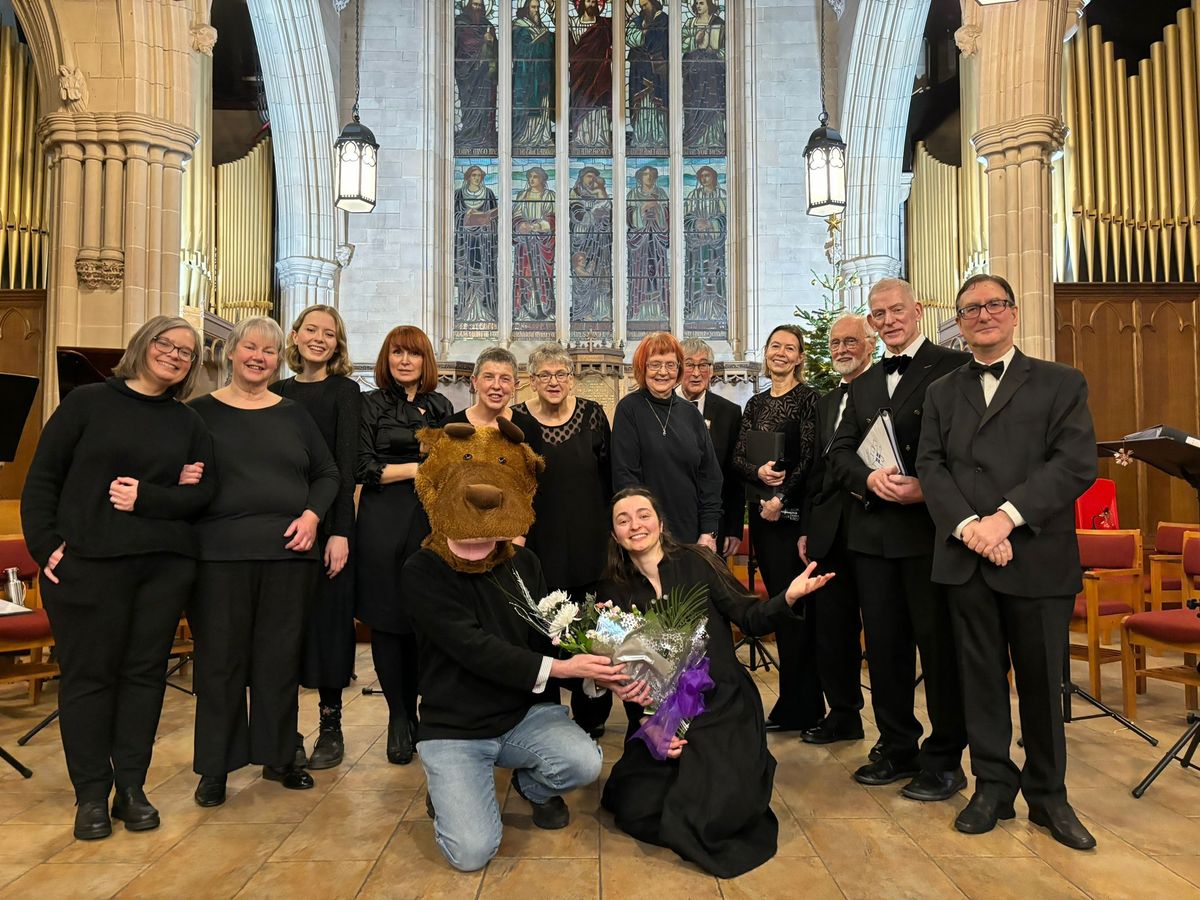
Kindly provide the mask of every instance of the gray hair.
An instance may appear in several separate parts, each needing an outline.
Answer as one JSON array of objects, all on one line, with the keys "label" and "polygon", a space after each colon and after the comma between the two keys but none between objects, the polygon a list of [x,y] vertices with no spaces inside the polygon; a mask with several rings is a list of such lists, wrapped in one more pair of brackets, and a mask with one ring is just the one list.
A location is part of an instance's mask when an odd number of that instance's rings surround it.
[{"label": "gray hair", "polygon": [[706,355],[711,362],[715,359],[714,354],[710,345],[702,339],[696,338],[688,338],[682,342],[682,347],[685,358],[698,355],[702,353]]},{"label": "gray hair", "polygon": [[870,288],[868,295],[868,306],[873,297],[878,293],[890,290],[898,290],[911,302],[917,302],[914,291],[910,283],[903,279],[890,277],[881,279]]},{"label": "gray hair", "polygon": [[573,362],[566,350],[559,344],[555,342],[549,342],[536,347],[529,355],[527,363],[527,368],[530,375],[536,374],[544,366],[550,363],[561,363],[568,371],[573,373]]},{"label": "gray hair", "polygon": [[509,365],[512,369],[514,380],[516,379],[518,370],[518,362],[514,354],[502,347],[494,346],[485,349],[478,355],[471,377],[478,377],[484,365],[488,363],[496,363]]},{"label": "gray hair", "polygon": [[183,380],[171,389],[178,398],[183,399],[189,394],[201,367],[200,359],[203,348],[200,338],[194,326],[186,320],[177,316],[158,315],[153,317],[141,326],[131,339],[124,353],[113,371],[115,376],[127,379],[137,379],[145,369],[147,355],[152,342],[168,331],[178,328],[186,328],[193,337],[195,355]]},{"label": "gray hair", "polygon": [[226,340],[222,361],[226,377],[230,377],[232,373],[232,364],[231,355],[243,339],[249,334],[253,332],[268,338],[273,341],[278,351],[278,360],[282,365],[285,348],[285,337],[281,327],[275,320],[265,317],[250,317],[239,322],[234,326]]},{"label": "gray hair", "polygon": [[849,313],[847,313],[839,316],[830,323],[830,334],[839,325],[844,322],[849,321],[854,321],[861,331],[866,342],[873,347],[876,341],[877,333],[867,327],[867,321],[866,316]]}]

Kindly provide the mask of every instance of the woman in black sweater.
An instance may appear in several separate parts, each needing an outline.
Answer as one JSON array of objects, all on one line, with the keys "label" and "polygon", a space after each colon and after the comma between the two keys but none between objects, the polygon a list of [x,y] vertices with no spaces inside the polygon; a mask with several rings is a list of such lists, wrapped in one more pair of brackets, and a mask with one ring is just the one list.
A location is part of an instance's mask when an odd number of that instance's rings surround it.
[{"label": "woman in black sweater", "polygon": [[111,812],[132,832],[157,828],[160,817],[142,791],[163,701],[167,657],[195,576],[195,541],[189,520],[205,508],[214,491],[211,441],[204,421],[179,400],[194,382],[199,341],[194,328],[180,317],[156,316],[138,330],[109,380],[72,390],[45,425],[22,494],[21,515],[27,547],[42,567],[41,593],[54,632],[61,674],[59,704],[64,752],[77,801],[74,835],[80,839],[104,838],[112,833],[107,801],[115,783],[117,795]]},{"label": "woman in black sweater", "polygon": [[416,640],[399,589],[399,572],[429,533],[429,522],[415,492],[413,480],[423,455],[415,433],[422,428],[441,426],[453,411],[450,402],[437,391],[437,368],[432,346],[422,329],[408,325],[395,327],[383,341],[373,373],[379,389],[364,395],[358,445],[357,480],[362,483],[356,533],[356,588],[355,615],[371,628],[373,666],[390,710],[386,747],[387,759],[394,764],[406,764],[412,761],[417,721],[418,663]]},{"label": "woman in black sweater", "polygon": [[[360,387],[348,377],[352,372],[344,324],[337,310],[327,305],[312,305],[299,314],[288,337],[284,360],[298,375],[272,384],[270,390],[303,406],[314,419],[338,465],[342,487],[318,534],[318,554],[325,568],[308,622],[301,667],[300,685],[318,691],[320,720],[318,737],[312,753],[306,760],[309,769],[333,768],[343,760],[344,742],[341,727],[342,691],[350,682],[354,666],[355,644],[353,568],[347,565],[354,522],[354,507],[361,399]],[[297,761],[304,757],[302,736],[297,735]]]},{"label": "woman in black sweater", "polygon": [[[195,635],[195,685],[197,696],[194,769],[201,778],[194,797],[201,807],[224,803],[227,773],[250,763],[263,764],[263,777],[295,790],[313,787],[311,775],[294,764],[298,683],[306,617],[319,573],[316,529],[338,493],[342,479],[320,431],[304,408],[267,390],[279,366],[285,340],[280,327],[268,318],[250,318],[236,325],[226,342],[225,359],[232,375],[230,385],[191,403],[210,428],[220,488],[197,527],[202,561],[189,617]],[[247,686],[251,695],[247,717]]]}]

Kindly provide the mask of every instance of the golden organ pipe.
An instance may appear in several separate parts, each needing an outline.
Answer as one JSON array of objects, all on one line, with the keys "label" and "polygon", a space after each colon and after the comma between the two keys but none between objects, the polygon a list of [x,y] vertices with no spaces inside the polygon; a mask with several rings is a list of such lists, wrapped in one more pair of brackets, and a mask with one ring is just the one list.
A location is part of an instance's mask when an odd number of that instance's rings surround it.
[{"label": "golden organ pipe", "polygon": [[[1177,229],[1185,231],[1192,264],[1192,276],[1194,280],[1200,279],[1200,124],[1198,120],[1200,97],[1200,87],[1197,83],[1197,44],[1195,28],[1195,17],[1189,8],[1178,13],[1180,44],[1180,65],[1183,137],[1181,150],[1185,164],[1185,208]],[[1183,254],[1181,250],[1181,268]]]},{"label": "golden organ pipe", "polygon": [[1119,200],[1116,204],[1120,237],[1121,253],[1118,258],[1121,263],[1118,280],[1132,280],[1132,237],[1134,222],[1131,206],[1131,189],[1128,95],[1127,90],[1126,61],[1116,59],[1113,75],[1116,109],[1117,158],[1118,162],[1116,169],[1119,174]]},{"label": "golden organ pipe", "polygon": [[1064,173],[1062,205],[1061,212],[1063,217],[1066,237],[1066,255],[1069,260],[1072,280],[1080,280],[1081,276],[1079,264],[1080,214],[1081,195],[1079,182],[1078,145],[1079,118],[1077,113],[1075,55],[1077,51],[1077,41],[1073,40],[1066,43],[1063,49],[1064,97],[1063,104],[1067,131],[1063,157],[1060,162]]},{"label": "golden organ pipe", "polygon": [[[1168,118],[1170,181],[1170,199],[1169,214],[1170,234],[1173,239],[1174,257],[1177,270],[1182,279],[1184,261],[1183,255],[1187,237],[1182,223],[1186,215],[1185,200],[1185,173],[1182,119],[1180,113],[1183,103],[1181,93],[1179,28],[1173,23],[1164,29],[1166,60],[1167,106],[1171,113]],[[1170,278],[1168,266],[1166,279]]]},{"label": "golden organ pipe", "polygon": [[[1102,267],[1101,280],[1107,280],[1109,269],[1106,256],[1111,246],[1114,273],[1119,269],[1119,259],[1117,218],[1120,194],[1116,132],[1116,111],[1114,78],[1115,62],[1112,42],[1103,42],[1100,61],[1104,100],[1103,154],[1106,177],[1107,197],[1107,206],[1101,207],[1102,229],[1107,233],[1101,245],[1101,255]],[[1099,26],[1093,26],[1099,34]]]},{"label": "golden organ pipe", "polygon": [[[10,27],[0,28],[0,230],[7,231],[9,210],[8,198],[9,190],[9,161],[13,138],[10,126],[13,121],[13,96],[16,62],[15,55],[15,35]],[[7,241],[0,234],[0,277],[2,277],[7,247]]]},{"label": "golden organ pipe", "polygon": [[1146,281],[1145,265],[1146,223],[1145,189],[1143,141],[1143,112],[1141,88],[1142,80],[1141,75],[1133,75],[1128,80],[1127,85],[1129,120],[1130,174],[1132,183],[1131,196],[1131,208],[1134,225],[1133,236],[1134,254],[1138,281]]},{"label": "golden organ pipe", "polygon": [[[24,158],[21,179],[24,188],[22,197],[19,240],[19,258],[20,286],[23,290],[31,287],[29,282],[31,245],[30,232],[34,202],[34,180],[35,154],[33,150],[35,143],[35,121],[34,110],[36,106],[36,82],[31,71],[26,80],[26,89],[24,101],[26,112],[23,136]],[[28,53],[23,53],[24,60],[28,62]],[[15,282],[9,286],[16,287]]]},{"label": "golden organ pipe", "polygon": [[1153,77],[1153,99],[1155,111],[1155,140],[1154,149],[1159,216],[1157,221],[1162,259],[1162,269],[1164,280],[1169,278],[1171,266],[1171,237],[1170,233],[1171,199],[1168,109],[1166,102],[1166,61],[1164,43],[1157,42],[1151,46],[1151,69]]},{"label": "golden organ pipe", "polygon": [[[23,157],[20,137],[24,131],[24,96],[25,74],[24,67],[17,63],[12,70],[12,116],[10,123],[9,139],[10,143],[8,185],[8,196],[5,232],[7,284],[16,285],[16,273],[20,200],[23,187],[20,182]],[[11,57],[19,59],[19,53],[14,52]]]},{"label": "golden organ pipe", "polygon": [[1076,65],[1077,111],[1079,127],[1079,155],[1081,198],[1081,224],[1083,244],[1083,254],[1086,259],[1087,281],[1093,280],[1095,252],[1095,186],[1093,178],[1093,126],[1094,122],[1092,110],[1090,61],[1091,53],[1087,33],[1081,27],[1076,40]]},{"label": "golden organ pipe", "polygon": [[1107,234],[1111,213],[1109,191],[1107,156],[1103,144],[1107,129],[1104,82],[1104,52],[1101,29],[1092,25],[1089,29],[1089,56],[1090,68],[1088,85],[1091,89],[1095,139],[1093,161],[1095,182],[1096,214],[1099,220],[1095,232],[1095,245],[1099,263],[1098,279],[1103,281],[1106,276],[1108,247]]},{"label": "golden organ pipe", "polygon": [[1149,59],[1139,61],[1139,72],[1143,118],[1142,123],[1145,187],[1144,193],[1146,208],[1147,236],[1147,248],[1149,260],[1149,281],[1157,280],[1158,265],[1159,233],[1161,229],[1158,187],[1158,162],[1155,150],[1158,130],[1154,100],[1154,82],[1152,66]]}]

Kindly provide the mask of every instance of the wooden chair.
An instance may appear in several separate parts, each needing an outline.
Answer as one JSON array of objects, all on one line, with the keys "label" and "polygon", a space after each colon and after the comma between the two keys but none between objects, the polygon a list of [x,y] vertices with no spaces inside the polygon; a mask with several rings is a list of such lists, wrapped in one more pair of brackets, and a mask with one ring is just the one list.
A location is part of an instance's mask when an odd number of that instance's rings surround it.
[{"label": "wooden chair", "polygon": [[40,698],[43,681],[59,676],[59,665],[49,659],[49,650],[55,644],[47,614],[41,606],[37,582],[39,568],[28,552],[24,540],[19,538],[0,539],[0,574],[6,568],[17,567],[20,579],[27,584],[26,606],[34,609],[34,613],[0,617],[0,684],[28,681],[30,702],[36,703]]},{"label": "wooden chair", "polygon": [[1088,530],[1096,529],[1111,530],[1120,528],[1117,504],[1116,484],[1112,479],[1098,478],[1075,502],[1076,528]]},{"label": "wooden chair", "polygon": [[1077,530],[1084,584],[1084,590],[1077,596],[1070,626],[1070,632],[1086,635],[1084,644],[1070,644],[1070,656],[1088,661],[1090,694],[1099,700],[1101,696],[1101,665],[1121,661],[1121,651],[1101,646],[1101,633],[1118,628],[1123,618],[1141,609],[1143,593],[1142,582],[1142,538],[1140,530]]},{"label": "wooden chair", "polygon": [[1185,532],[1200,532],[1200,524],[1160,522],[1157,527],[1154,552],[1149,556],[1148,608],[1154,611],[1180,607],[1184,600],[1182,565],[1182,548]]},{"label": "wooden chair", "polygon": [[[1122,645],[1122,673],[1125,714],[1132,719],[1136,714],[1137,695],[1145,692],[1148,677],[1185,685],[1185,705],[1188,710],[1197,710],[1200,697],[1200,674],[1196,666],[1200,650],[1200,620],[1195,609],[1183,608],[1142,612],[1125,617],[1121,622]],[[1200,530],[1186,532],[1182,543],[1181,564],[1185,599],[1200,600]],[[1147,660],[1150,650],[1183,652],[1183,665],[1150,666]]]}]

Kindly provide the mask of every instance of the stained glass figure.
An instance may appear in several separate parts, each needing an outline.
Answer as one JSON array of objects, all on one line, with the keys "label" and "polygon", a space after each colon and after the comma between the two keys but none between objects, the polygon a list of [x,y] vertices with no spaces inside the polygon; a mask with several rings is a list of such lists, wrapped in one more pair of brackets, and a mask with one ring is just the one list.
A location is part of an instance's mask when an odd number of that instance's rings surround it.
[{"label": "stained glass figure", "polygon": [[689,336],[722,338],[726,336],[728,319],[727,254],[729,215],[728,197],[725,187],[725,159],[718,158],[705,161],[689,160],[684,175],[684,332]]},{"label": "stained glass figure", "polygon": [[494,188],[498,181],[498,164],[496,159],[475,160],[458,158],[455,165],[455,181],[459,186],[454,192],[454,255],[453,266],[455,291],[454,316],[456,337],[491,337],[496,335],[498,307],[497,298],[498,203]]},{"label": "stained glass figure", "polygon": [[583,340],[610,337],[612,332],[613,309],[612,258],[613,205],[608,189],[612,176],[611,159],[597,158],[572,161],[571,174],[574,182],[569,194],[571,306],[572,339]]},{"label": "stained glass figure", "polygon": [[669,27],[668,14],[663,0],[627,0],[626,24],[627,114],[627,152],[631,155],[665,154],[669,152],[668,115],[669,97]]},{"label": "stained glass figure", "polygon": [[514,156],[541,155],[553,154],[555,150],[554,122],[556,118],[555,87],[555,29],[553,0],[513,0],[512,39],[512,151]]},{"label": "stained glass figure", "polygon": [[691,0],[689,12],[685,13],[682,34],[682,51],[683,150],[685,154],[723,155],[726,151],[726,22],[720,15],[720,3],[715,0]]},{"label": "stained glass figure", "polygon": [[498,153],[497,117],[496,113],[498,65],[497,15],[496,0],[459,0],[459,11],[454,20],[455,133],[454,142],[456,154],[493,156]]},{"label": "stained glass figure", "polygon": [[542,165],[522,165],[513,174],[514,199],[512,216],[513,264],[513,328],[524,337],[539,336],[554,337],[555,301],[554,275],[556,236],[555,205],[556,196],[553,187],[554,160],[538,160]]},{"label": "stained glass figure", "polygon": [[629,159],[628,164],[628,187],[626,212],[627,228],[626,238],[629,286],[627,314],[629,336],[669,329],[670,305],[670,227],[668,169],[668,159]]},{"label": "stained glass figure", "polygon": [[573,0],[569,15],[569,55],[570,151],[572,155],[612,155],[611,125],[613,37],[612,18],[604,15],[607,0]]}]

